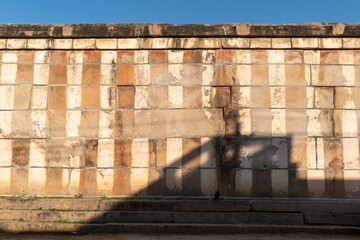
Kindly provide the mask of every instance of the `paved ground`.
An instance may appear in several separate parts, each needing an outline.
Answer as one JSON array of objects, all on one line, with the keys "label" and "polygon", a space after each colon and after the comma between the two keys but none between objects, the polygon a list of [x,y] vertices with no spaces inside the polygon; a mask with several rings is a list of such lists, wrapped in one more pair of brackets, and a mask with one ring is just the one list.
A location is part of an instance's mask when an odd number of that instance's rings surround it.
[{"label": "paved ground", "polygon": [[335,239],[358,240],[360,239],[360,236],[332,235],[320,235],[298,234],[292,234],[268,235],[264,234],[240,235],[154,235],[132,234],[107,234],[85,235],[80,236],[58,235],[18,235],[0,234],[0,240],[33,240],[38,239],[43,240],[52,239],[81,240],[103,240],[107,239],[114,240],[282,240],[286,239],[297,240],[303,239],[326,240],[330,239],[335,240]]}]

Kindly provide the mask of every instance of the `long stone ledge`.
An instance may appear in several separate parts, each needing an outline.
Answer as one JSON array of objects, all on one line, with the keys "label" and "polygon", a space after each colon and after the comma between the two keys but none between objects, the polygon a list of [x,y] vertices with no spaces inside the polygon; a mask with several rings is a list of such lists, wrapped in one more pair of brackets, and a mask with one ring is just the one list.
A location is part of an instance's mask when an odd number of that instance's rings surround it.
[{"label": "long stone ledge", "polygon": [[90,38],[94,37],[99,38],[118,38],[151,37],[360,37],[360,24],[324,23],[286,24],[275,25],[267,24],[247,24],[241,23],[208,25],[204,24],[187,24],[183,25],[171,24],[139,23],[122,23],[100,24],[97,23],[93,24],[0,24],[0,38]]}]

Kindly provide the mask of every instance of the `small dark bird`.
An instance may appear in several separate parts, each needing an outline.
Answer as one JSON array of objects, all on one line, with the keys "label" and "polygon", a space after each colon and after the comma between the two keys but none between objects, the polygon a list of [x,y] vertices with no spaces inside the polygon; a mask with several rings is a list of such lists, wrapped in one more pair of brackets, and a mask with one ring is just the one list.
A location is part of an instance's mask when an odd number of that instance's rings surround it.
[{"label": "small dark bird", "polygon": [[219,200],[220,195],[219,191],[216,191],[215,195],[214,193],[214,200],[217,200],[215,201]]}]

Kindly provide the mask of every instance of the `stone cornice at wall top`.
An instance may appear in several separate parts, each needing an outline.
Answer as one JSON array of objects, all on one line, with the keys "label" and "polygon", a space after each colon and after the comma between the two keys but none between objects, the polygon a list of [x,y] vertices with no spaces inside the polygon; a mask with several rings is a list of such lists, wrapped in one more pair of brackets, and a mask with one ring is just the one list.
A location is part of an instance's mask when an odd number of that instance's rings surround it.
[{"label": "stone cornice at wall top", "polygon": [[112,23],[110,24],[15,24],[0,24],[0,38],[123,38],[146,37],[360,37],[360,24],[324,23],[288,24],[275,25],[267,24],[216,24],[212,25],[198,24],[188,24],[184,25],[168,24],[140,23]]}]

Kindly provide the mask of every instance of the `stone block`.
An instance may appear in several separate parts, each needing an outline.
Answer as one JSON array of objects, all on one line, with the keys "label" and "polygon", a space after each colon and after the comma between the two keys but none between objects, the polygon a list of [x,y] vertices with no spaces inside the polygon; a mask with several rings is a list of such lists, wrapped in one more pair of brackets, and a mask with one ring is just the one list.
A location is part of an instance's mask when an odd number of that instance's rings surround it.
[{"label": "stone block", "polygon": [[268,85],[269,83],[269,66],[265,65],[252,65],[251,68],[251,81],[250,79],[251,84],[256,85]]},{"label": "stone block", "polygon": [[359,109],[360,107],[360,88],[337,87],[336,87],[334,93],[335,91],[335,107],[338,108],[355,109]]},{"label": "stone block", "polygon": [[143,39],[142,40],[142,48],[145,49],[163,49],[174,48],[176,47],[176,43],[174,38],[145,38]]},{"label": "stone block", "polygon": [[133,39],[131,38],[126,38],[122,39],[118,39],[117,42],[117,48],[120,49],[138,49],[140,45],[139,42],[139,40],[134,38]]},{"label": "stone block", "polygon": [[291,48],[291,39],[289,38],[272,38],[272,48],[278,48],[282,49],[285,48]]},{"label": "stone block", "polygon": [[[84,51],[82,52],[83,58],[83,63],[86,64],[97,63],[101,63],[101,55],[102,55],[100,51]],[[104,51],[103,53],[105,53]]]},{"label": "stone block", "polygon": [[286,108],[307,108],[308,102],[313,102],[312,96],[308,96],[308,91],[312,89],[311,88],[301,87],[286,87],[285,90],[285,104]]},{"label": "stone block", "polygon": [[356,226],[360,226],[360,214],[344,214],[324,213],[306,213],[304,216],[305,223],[310,224],[320,224],[337,225]]},{"label": "stone block", "polygon": [[271,48],[271,39],[269,38],[251,38],[250,43],[250,48]]},{"label": "stone block", "polygon": [[293,48],[318,48],[318,38],[292,38],[292,44]]},{"label": "stone block", "polygon": [[355,82],[354,67],[352,66],[330,65],[313,65],[311,66],[312,78],[312,84],[316,86],[336,86],[353,85]]},{"label": "stone block", "polygon": [[225,48],[249,48],[250,46],[250,39],[248,38],[223,38],[222,41],[222,47]]},{"label": "stone block", "polygon": [[100,65],[83,65],[82,68],[82,84],[99,84],[100,82]]},{"label": "stone block", "polygon": [[116,49],[117,45],[117,40],[115,39],[96,39],[96,48],[99,49]]},{"label": "stone block", "polygon": [[73,42],[73,49],[95,49],[95,39],[74,39]]},{"label": "stone block", "polygon": [[[123,112],[123,119],[124,137],[167,137],[190,136],[213,136],[222,135],[223,133],[222,113],[220,109],[199,110],[197,109],[189,109],[185,110],[143,110]],[[204,126],[208,126],[205,129]]]},{"label": "stone block", "polygon": [[151,50],[153,51],[149,51],[149,63],[167,63],[168,61],[168,51],[164,50]]},{"label": "stone block", "polygon": [[117,51],[117,58],[116,63],[119,64],[134,64],[135,62],[135,51],[131,50],[123,50],[121,51]]},{"label": "stone block", "polygon": [[6,43],[6,39],[1,39],[0,42],[0,49],[5,49]]},{"label": "stone block", "polygon": [[[211,88],[198,87],[196,86],[192,87],[188,86],[190,87],[183,87],[183,107],[186,108],[196,108],[205,107],[209,106],[207,105],[211,100],[211,94],[210,90]],[[205,100],[208,99],[209,101]]]},{"label": "stone block", "polygon": [[307,50],[305,51],[304,52],[304,63],[307,64],[320,64],[320,51],[316,50]]},{"label": "stone block", "polygon": [[66,109],[67,107],[67,87],[65,86],[51,86],[49,89],[49,101],[48,105],[49,109]]},{"label": "stone block", "polygon": [[303,62],[303,58],[304,52],[301,50],[286,50],[284,56],[285,54],[285,63],[302,64]]},{"label": "stone block", "polygon": [[49,84],[67,84],[67,66],[65,65],[50,65],[49,78]]},{"label": "stone block", "polygon": [[17,65],[16,78],[16,83],[22,84],[22,83],[26,84],[33,83],[34,71],[34,66],[32,65]]},{"label": "stone block", "polygon": [[117,66],[116,83],[118,85],[133,85],[134,83],[134,65],[119,65]]},{"label": "stone block", "polygon": [[360,136],[360,131],[357,130],[360,129],[360,120],[359,122],[360,116],[360,111],[358,110],[335,110],[334,113],[335,134],[336,136],[340,136],[355,137]]},{"label": "stone block", "polygon": [[319,41],[319,47],[322,48],[337,49],[342,48],[342,39],[340,38],[320,38]]},{"label": "stone block", "polygon": [[180,38],[180,44],[181,48],[189,49],[193,49],[196,48],[197,44],[198,38]]},{"label": "stone block", "polygon": [[29,109],[30,105],[30,101],[31,95],[30,97],[31,90],[31,86],[15,86],[14,91],[14,102],[13,109],[20,109],[25,110]]},{"label": "stone block", "polygon": [[229,107],[230,103],[230,96],[231,92],[230,87],[214,87],[213,90],[213,103],[214,107]]},{"label": "stone block", "polygon": [[81,113],[81,117],[79,131],[79,136],[91,138],[97,138],[99,135],[99,112],[97,111],[82,111]]},{"label": "stone block", "polygon": [[100,87],[98,86],[82,86],[81,89],[81,108],[86,109],[96,109],[100,108]]},{"label": "stone block", "polygon": [[7,49],[25,49],[27,44],[27,39],[7,39]]},{"label": "stone block", "polygon": [[72,47],[72,45],[73,39],[55,39],[51,40],[51,48],[54,49],[71,49]]},{"label": "stone block", "polygon": [[48,49],[49,47],[49,40],[47,39],[28,39],[27,46],[28,49]]},{"label": "stone block", "polygon": [[134,94],[134,87],[118,87],[118,108],[123,109],[134,109],[134,99],[135,95]]},{"label": "stone block", "polygon": [[307,136],[307,132],[308,116],[306,113],[306,110],[287,110],[286,113],[286,134],[294,136]]},{"label": "stone block", "polygon": [[315,107],[318,108],[334,108],[334,88],[328,87],[316,87],[315,90]]},{"label": "stone block", "polygon": [[360,46],[360,39],[358,38],[343,38],[343,48],[359,48]]},{"label": "stone block", "polygon": [[221,48],[221,39],[219,38],[199,38],[198,41],[197,47],[201,49],[213,49],[211,48],[217,49]]},{"label": "stone block", "polygon": [[262,107],[262,108],[271,106],[270,95],[270,88],[268,87],[232,87],[232,105],[236,107]]}]

